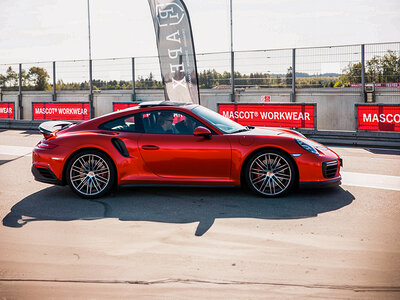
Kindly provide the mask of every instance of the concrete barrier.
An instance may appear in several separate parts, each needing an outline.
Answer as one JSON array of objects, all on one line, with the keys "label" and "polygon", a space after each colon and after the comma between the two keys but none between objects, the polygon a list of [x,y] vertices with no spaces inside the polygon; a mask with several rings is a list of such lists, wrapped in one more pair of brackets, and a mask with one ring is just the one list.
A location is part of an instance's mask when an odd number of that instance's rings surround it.
[{"label": "concrete barrier", "polygon": [[[345,139],[347,144],[365,143],[370,144],[386,144],[399,147],[400,133],[372,132],[356,132],[355,103],[363,103],[362,96],[359,89],[351,88],[334,89],[329,87],[320,89],[298,89],[296,96],[296,102],[317,103],[317,130],[305,133],[318,140],[335,141],[336,144]],[[53,102],[52,93],[48,92],[27,91],[22,93],[23,119],[16,121],[0,120],[0,128],[19,129],[35,129],[41,121],[32,121],[32,102]],[[291,89],[250,89],[242,90],[238,89],[234,98],[237,103],[260,103],[263,96],[270,96],[272,103],[289,103]],[[94,99],[95,117],[111,112],[113,108],[113,102],[132,102],[132,95],[130,90],[111,90],[106,91],[94,91]],[[202,105],[217,112],[217,103],[231,103],[230,90],[209,89],[200,91]],[[88,91],[61,91],[56,94],[58,102],[85,102],[89,100]],[[400,89],[389,93],[381,89],[376,92],[376,103],[400,104]],[[164,99],[163,90],[136,90],[136,101],[151,101]],[[15,102],[15,115],[17,119],[19,115],[18,108],[18,92],[2,91],[2,102]]]}]

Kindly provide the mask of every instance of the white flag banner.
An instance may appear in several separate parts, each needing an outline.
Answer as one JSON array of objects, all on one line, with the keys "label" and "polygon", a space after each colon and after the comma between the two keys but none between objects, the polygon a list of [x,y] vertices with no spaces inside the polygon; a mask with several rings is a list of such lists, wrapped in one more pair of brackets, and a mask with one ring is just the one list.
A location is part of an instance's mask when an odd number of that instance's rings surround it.
[{"label": "white flag banner", "polygon": [[183,102],[200,104],[196,59],[190,21],[189,15],[185,4],[180,0],[148,0],[152,15],[155,29],[161,73],[165,89],[165,99],[176,102]]}]

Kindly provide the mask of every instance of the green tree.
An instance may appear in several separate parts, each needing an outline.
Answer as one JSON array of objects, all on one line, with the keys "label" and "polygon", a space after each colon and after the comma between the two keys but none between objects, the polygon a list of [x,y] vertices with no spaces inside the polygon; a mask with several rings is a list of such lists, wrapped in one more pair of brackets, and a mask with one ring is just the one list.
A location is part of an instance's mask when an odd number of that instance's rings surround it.
[{"label": "green tree", "polygon": [[29,70],[28,74],[29,82],[33,85],[35,90],[43,91],[48,90],[50,90],[50,86],[48,82],[48,81],[50,77],[46,70],[42,68],[38,67],[31,67]]},{"label": "green tree", "polygon": [[342,87],[344,86],[342,81],[340,80],[338,80],[334,85],[333,87],[335,88]]},{"label": "green tree", "polygon": [[6,77],[5,75],[6,80],[5,85],[8,85],[10,87],[18,86],[18,76],[17,72],[13,71],[12,67],[10,65],[6,72]]},{"label": "green tree", "polygon": [[[381,64],[381,59],[378,57],[373,57],[373,58],[366,62],[366,77],[367,82],[382,82],[383,72]],[[360,65],[361,67],[361,62]]]},{"label": "green tree", "polygon": [[381,63],[381,67],[383,78],[383,82],[399,82],[400,78],[400,57],[397,57],[396,53],[390,50],[389,50],[387,54],[386,53],[380,62]]},{"label": "green tree", "polygon": [[354,83],[360,83],[361,81],[361,62],[354,64],[349,64],[344,70],[344,75],[342,75],[341,79],[344,84],[349,83],[347,84]]},{"label": "green tree", "polygon": [[23,68],[21,71],[21,74],[22,86],[25,87],[29,86],[29,77],[27,73]]},{"label": "green tree", "polygon": [[6,76],[5,76],[1,74],[0,75],[0,87],[5,87],[6,80]]},{"label": "green tree", "polygon": [[[393,82],[400,82],[400,59],[394,51],[389,50],[383,57],[375,56],[366,62],[366,81],[371,83],[374,82],[378,83]],[[343,70],[343,74],[340,78],[340,81],[342,81],[342,86],[347,86],[352,83],[361,83],[361,62],[354,64],[350,64]]]}]

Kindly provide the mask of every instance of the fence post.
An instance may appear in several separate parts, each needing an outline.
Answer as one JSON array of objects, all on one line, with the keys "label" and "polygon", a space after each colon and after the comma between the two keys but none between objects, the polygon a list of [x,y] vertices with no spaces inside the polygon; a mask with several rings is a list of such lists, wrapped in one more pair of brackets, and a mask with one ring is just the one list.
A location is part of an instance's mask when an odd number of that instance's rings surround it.
[{"label": "fence post", "polygon": [[57,62],[53,61],[53,93],[52,97],[53,99],[51,100],[56,101],[56,63]]},{"label": "fence post", "polygon": [[296,102],[296,70],[295,66],[296,58],[296,48],[292,49],[292,88],[290,100],[292,102]]},{"label": "fence post", "polygon": [[23,118],[23,114],[22,97],[22,64],[19,64],[19,73],[18,84],[19,88],[18,97],[18,103],[19,115],[19,119],[22,120]]},{"label": "fence post", "polygon": [[136,101],[135,84],[135,59],[136,58],[132,57],[132,90],[131,99],[132,101]]},{"label": "fence post", "polygon": [[90,59],[89,62],[89,94],[90,112],[90,117],[91,119],[95,117],[95,114],[93,102],[93,91],[92,74],[92,59]]},{"label": "fence post", "polygon": [[235,52],[231,51],[231,101],[234,102],[235,102],[235,80],[234,63],[234,53]]},{"label": "fence post", "polygon": [[361,46],[361,88],[362,102],[364,102],[366,98],[365,91],[365,46],[363,43]]}]

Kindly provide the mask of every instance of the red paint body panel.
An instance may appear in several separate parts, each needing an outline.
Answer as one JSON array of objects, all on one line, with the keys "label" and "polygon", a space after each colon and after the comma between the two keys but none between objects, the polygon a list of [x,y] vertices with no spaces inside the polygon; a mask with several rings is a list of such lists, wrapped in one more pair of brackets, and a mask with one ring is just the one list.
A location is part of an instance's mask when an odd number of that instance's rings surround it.
[{"label": "red paint body panel", "polygon": [[[322,182],[334,179],[340,178],[340,166],[334,178],[325,179],[322,173],[322,163],[339,159],[337,154],[321,145],[319,149],[320,155],[313,154],[305,150],[297,144],[294,138],[300,138],[298,134],[286,129],[256,128],[250,131],[231,134],[224,134],[215,127],[193,114],[190,107],[176,106],[162,107],[158,106],[141,108],[137,107],[103,116],[80,124],[72,126],[57,133],[47,141],[57,145],[54,149],[45,150],[35,147],[32,158],[34,166],[46,167],[52,171],[58,179],[65,182],[63,173],[68,160],[73,154],[82,149],[93,148],[103,151],[111,158],[115,165],[117,172],[118,184],[164,184],[241,185],[241,174],[247,158],[256,151],[265,148],[273,148],[278,149],[290,155],[295,154],[300,155],[292,158],[297,168],[299,182]],[[210,139],[204,137],[191,135],[157,134],[107,131],[99,129],[100,125],[108,121],[137,113],[163,109],[180,111],[200,121],[214,133]],[[111,141],[114,137],[123,141],[130,157],[122,156]]]},{"label": "red paint body panel", "polygon": [[[138,145],[141,156],[144,162],[149,168],[154,173],[161,177],[170,178],[197,178],[223,180],[229,180],[231,172],[231,147],[227,138],[223,135],[215,136],[211,139],[189,135],[142,134],[139,139]],[[144,149],[146,145],[155,145],[160,148],[157,150],[148,150]]]}]

